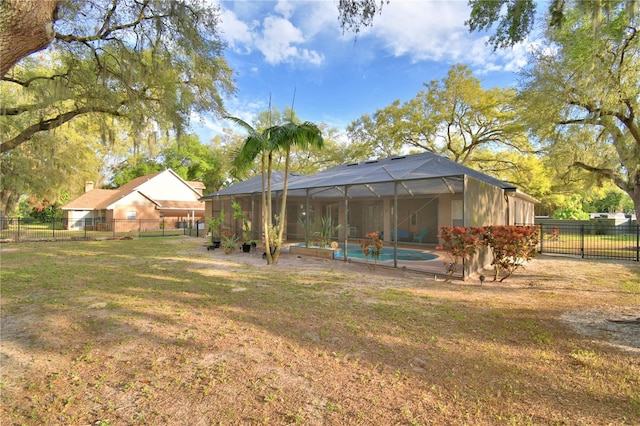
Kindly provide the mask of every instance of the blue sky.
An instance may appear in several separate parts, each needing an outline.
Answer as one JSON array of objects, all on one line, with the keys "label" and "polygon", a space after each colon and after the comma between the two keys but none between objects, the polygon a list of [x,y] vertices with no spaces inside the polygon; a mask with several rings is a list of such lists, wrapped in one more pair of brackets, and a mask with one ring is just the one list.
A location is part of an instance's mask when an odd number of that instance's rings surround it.
[{"label": "blue sky", "polygon": [[[517,79],[516,73],[526,62],[527,43],[497,52],[485,44],[488,34],[470,34],[464,22],[469,16],[468,0],[392,0],[374,20],[373,27],[363,29],[356,39],[353,33],[343,34],[338,21],[337,0],[309,1],[250,1],[220,2],[222,38],[229,44],[224,56],[235,73],[237,93],[224,102],[229,113],[250,122],[257,113],[267,109],[270,95],[274,106],[281,110],[290,105],[295,91],[295,110],[300,119],[319,123],[323,122],[342,131],[351,122],[366,113],[372,113],[398,99],[405,101],[415,96],[425,83],[444,78],[452,65],[459,63],[467,65],[486,88],[513,86]],[[205,144],[230,123],[207,116],[193,118],[194,127]]]}]

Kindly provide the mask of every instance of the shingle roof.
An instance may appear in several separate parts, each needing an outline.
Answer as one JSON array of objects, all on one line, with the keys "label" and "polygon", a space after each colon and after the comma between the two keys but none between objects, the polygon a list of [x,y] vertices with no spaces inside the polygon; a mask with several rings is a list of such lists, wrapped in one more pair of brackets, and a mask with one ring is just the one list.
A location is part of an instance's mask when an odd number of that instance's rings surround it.
[{"label": "shingle roof", "polygon": [[99,189],[94,189],[83,194],[77,198],[63,205],[61,208],[67,210],[76,210],[80,209],[85,210],[98,209],[98,206],[103,204],[107,200],[111,198],[119,190]]},{"label": "shingle roof", "polygon": [[199,181],[186,181],[189,185],[195,189],[205,189],[206,187],[204,183]]}]

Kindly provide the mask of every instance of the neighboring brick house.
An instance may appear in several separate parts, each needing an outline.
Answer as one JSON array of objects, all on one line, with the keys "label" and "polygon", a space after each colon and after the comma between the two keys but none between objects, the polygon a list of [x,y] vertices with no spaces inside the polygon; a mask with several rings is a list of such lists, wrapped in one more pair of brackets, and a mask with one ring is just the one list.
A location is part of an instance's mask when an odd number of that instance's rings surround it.
[{"label": "neighboring brick house", "polygon": [[93,182],[87,182],[84,194],[62,206],[68,229],[86,229],[107,230],[112,224],[117,222],[119,231],[129,223],[129,228],[134,229],[144,223],[150,227],[163,222],[165,227],[178,227],[204,219],[204,203],[200,200],[204,187],[201,182],[185,181],[172,170],[168,169],[137,178],[117,189],[93,189]]}]

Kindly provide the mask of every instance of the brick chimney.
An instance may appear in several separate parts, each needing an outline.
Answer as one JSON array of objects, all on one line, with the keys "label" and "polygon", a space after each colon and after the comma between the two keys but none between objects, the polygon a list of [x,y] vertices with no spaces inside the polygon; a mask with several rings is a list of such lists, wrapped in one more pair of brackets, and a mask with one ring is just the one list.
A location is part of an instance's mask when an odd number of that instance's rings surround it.
[{"label": "brick chimney", "polygon": [[85,184],[85,193],[86,193],[94,189],[94,182],[92,181],[86,181]]}]

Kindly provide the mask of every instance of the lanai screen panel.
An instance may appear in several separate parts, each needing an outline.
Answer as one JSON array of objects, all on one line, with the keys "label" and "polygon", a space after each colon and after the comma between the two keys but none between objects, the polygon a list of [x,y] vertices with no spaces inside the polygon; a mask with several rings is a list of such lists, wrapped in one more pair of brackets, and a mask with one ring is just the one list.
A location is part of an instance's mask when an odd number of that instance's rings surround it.
[{"label": "lanai screen panel", "polygon": [[398,185],[398,196],[411,196],[426,195],[449,194],[456,194],[464,192],[464,176],[450,176],[448,177],[443,177],[424,179],[401,181]]},{"label": "lanai screen panel", "polygon": [[[398,197],[425,195],[450,194],[462,193],[464,189],[463,176],[452,176],[450,177],[443,177],[423,179],[402,180],[397,182],[390,181],[384,182],[366,182],[362,183],[352,182],[343,185],[339,185],[324,187],[314,187],[308,188],[308,193],[311,199],[343,199],[346,191],[349,199],[378,198],[393,198],[397,192]],[[305,197],[307,193],[307,188],[289,190],[289,196],[301,197]]]}]

